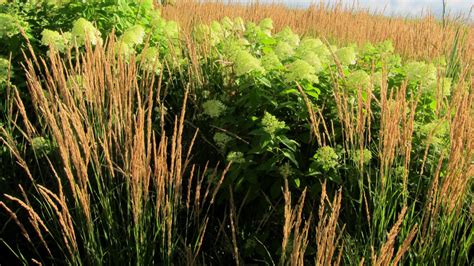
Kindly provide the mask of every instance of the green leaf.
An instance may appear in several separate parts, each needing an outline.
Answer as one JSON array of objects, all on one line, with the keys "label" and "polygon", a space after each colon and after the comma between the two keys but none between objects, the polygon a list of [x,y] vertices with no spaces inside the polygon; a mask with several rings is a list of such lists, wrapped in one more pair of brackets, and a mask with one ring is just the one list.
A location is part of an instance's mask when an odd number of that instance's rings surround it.
[{"label": "green leaf", "polygon": [[299,168],[299,165],[295,157],[294,153],[287,150],[283,150],[282,152],[284,156],[290,160],[295,166]]},{"label": "green leaf", "polygon": [[278,140],[291,151],[294,152],[296,151],[297,147],[299,147],[299,143],[295,141],[290,139],[287,137],[283,135],[284,136],[278,136],[277,139]]},{"label": "green leaf", "polygon": [[289,88],[291,89],[287,89],[280,92],[280,94],[284,95],[289,94],[293,94],[298,95],[300,94],[298,90],[293,88]]},{"label": "green leaf", "polygon": [[273,87],[272,86],[271,81],[264,77],[257,77],[256,79],[262,84],[269,88]]},{"label": "green leaf", "polygon": [[300,179],[298,178],[296,178],[292,181],[294,181],[296,188],[299,188],[301,184]]}]

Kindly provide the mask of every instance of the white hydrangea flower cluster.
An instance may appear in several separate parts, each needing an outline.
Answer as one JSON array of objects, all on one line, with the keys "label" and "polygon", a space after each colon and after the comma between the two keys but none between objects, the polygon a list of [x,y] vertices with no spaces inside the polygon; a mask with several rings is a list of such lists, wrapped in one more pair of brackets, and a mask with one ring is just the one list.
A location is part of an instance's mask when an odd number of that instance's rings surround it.
[{"label": "white hydrangea flower cluster", "polygon": [[120,38],[119,39],[119,44],[116,48],[116,52],[121,55],[127,57],[135,53],[135,47],[143,43],[145,35],[145,31],[143,27],[140,25],[135,25],[124,31],[124,32]]},{"label": "white hydrangea flower cluster", "polygon": [[432,63],[428,64],[424,62],[410,62],[404,66],[406,77],[408,81],[417,85],[421,85],[421,92],[434,96],[439,93],[443,96],[449,96],[451,92],[452,79],[439,75],[438,70]]},{"label": "white hydrangea flower cluster", "polygon": [[166,22],[163,28],[163,31],[166,36],[170,39],[173,40],[177,40],[179,37],[179,33],[180,29],[178,23],[175,21],[170,20]]},{"label": "white hydrangea flower cluster", "polygon": [[309,64],[314,68],[316,74],[320,73],[324,69],[323,64],[321,60],[317,54],[311,51],[308,51],[300,56],[299,58],[303,60]]},{"label": "white hydrangea flower cluster", "polygon": [[286,60],[292,57],[295,53],[293,46],[286,42],[279,42],[274,49],[275,54],[279,57],[280,60]]},{"label": "white hydrangea flower cluster", "polygon": [[143,43],[145,35],[145,29],[140,25],[134,25],[126,30],[121,37],[121,41],[128,45],[133,46],[135,46]]},{"label": "white hydrangea flower cluster", "polygon": [[201,43],[204,42],[209,43],[214,46],[221,42],[225,40],[236,32],[241,30],[241,32],[245,31],[245,24],[243,18],[237,18],[233,21],[228,17],[224,17],[220,23],[217,21],[212,21],[210,25],[204,24],[200,24],[196,26],[193,30],[193,36],[195,40]]},{"label": "white hydrangea flower cluster", "polygon": [[162,69],[162,65],[160,61],[159,54],[159,49],[156,47],[147,47],[147,48],[143,50],[137,60],[137,61],[141,63],[141,66],[143,70],[150,72],[152,72],[158,75],[160,73]]},{"label": "white hydrangea flower cluster", "polygon": [[418,83],[422,83],[426,84],[431,81],[436,80],[437,76],[437,71],[433,64],[427,64],[423,62],[410,62],[404,66],[404,69],[406,73],[406,76],[409,82]]},{"label": "white hydrangea flower cluster", "polygon": [[74,22],[72,30],[71,29],[72,38],[76,45],[81,46],[83,46],[88,41],[93,45],[98,45],[102,44],[102,40],[100,31],[96,29],[94,25],[90,22],[83,18],[80,18]]},{"label": "white hydrangea flower cluster", "polygon": [[322,42],[320,39],[306,38],[301,41],[300,46],[296,50],[296,57],[305,61],[315,68],[315,73],[317,74],[324,70],[324,65],[328,65],[330,61],[329,59],[330,53],[328,49]]},{"label": "white hydrangea flower cluster", "polygon": [[338,49],[335,53],[336,56],[339,61],[342,65],[347,66],[356,64],[357,56],[354,47],[350,46],[349,47],[345,47]]},{"label": "white hydrangea flower cluster", "polygon": [[265,70],[268,71],[279,70],[283,70],[284,68],[283,64],[281,62],[278,57],[274,52],[269,52],[271,53],[268,53],[261,58],[261,63]]},{"label": "white hydrangea flower cluster", "polygon": [[356,91],[360,89],[364,90],[369,87],[371,83],[370,76],[363,70],[357,70],[355,71],[350,73],[346,78],[346,84],[349,90],[354,91]]},{"label": "white hydrangea flower cluster", "polygon": [[65,52],[66,50],[70,45],[71,40],[72,36],[70,32],[66,32],[62,34],[56,31],[48,30],[50,29],[46,29],[41,32],[42,36],[41,43],[44,45],[49,46],[56,50],[60,52]]},{"label": "white hydrangea flower cluster", "polygon": [[[325,53],[325,55],[329,55],[329,52],[325,46],[320,39],[310,38],[306,38],[302,40],[298,48],[298,53],[304,53],[308,51],[312,51],[314,52],[319,50],[323,50],[323,53]],[[326,50],[324,49],[325,47],[326,49]]]},{"label": "white hydrangea flower cluster", "polygon": [[246,29],[245,23],[242,17],[237,17],[234,19],[233,26],[233,31],[238,32],[244,32]]},{"label": "white hydrangea flower cluster", "polygon": [[262,32],[269,36],[273,35],[272,34],[272,31],[274,28],[272,19],[268,18],[264,18],[266,19],[261,20],[259,24],[260,30],[261,28]]},{"label": "white hydrangea flower cluster", "polygon": [[228,17],[227,16],[225,17],[221,20],[221,24],[224,30],[228,31],[232,30],[233,26],[233,24],[232,20]]},{"label": "white hydrangea flower cluster", "polygon": [[259,73],[263,73],[266,71],[265,70],[262,66],[260,60],[255,57],[250,53],[249,52],[244,50],[241,50],[236,53],[234,62],[234,66],[235,72],[237,76],[242,76],[249,73],[253,73],[255,72]]},{"label": "white hydrangea flower cluster", "polygon": [[300,43],[300,39],[299,35],[294,33],[291,29],[290,27],[285,27],[284,29],[277,34],[275,36],[276,40],[280,42],[284,42],[288,43],[291,47],[296,48]]},{"label": "white hydrangea flower cluster", "polygon": [[217,100],[209,100],[205,102],[204,102],[202,106],[203,106],[203,113],[212,118],[216,118],[222,115],[222,114],[226,109],[227,108],[221,101]]},{"label": "white hydrangea flower cluster", "polygon": [[316,74],[316,69],[306,61],[299,59],[289,65],[288,68],[287,72],[285,75],[285,80],[289,83],[293,83],[296,81],[308,81],[312,83],[318,83],[319,81],[318,77]]}]

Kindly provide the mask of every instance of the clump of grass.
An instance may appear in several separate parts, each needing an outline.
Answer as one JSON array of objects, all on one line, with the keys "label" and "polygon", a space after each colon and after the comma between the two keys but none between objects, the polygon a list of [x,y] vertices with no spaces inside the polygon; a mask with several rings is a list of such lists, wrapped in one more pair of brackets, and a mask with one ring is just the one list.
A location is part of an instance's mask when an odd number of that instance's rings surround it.
[{"label": "clump of grass", "polygon": [[[189,264],[199,260],[200,249],[205,235],[209,213],[226,172],[219,175],[217,171],[209,178],[206,166],[201,177],[193,180],[194,173],[198,167],[190,165],[191,150],[198,133],[188,142],[183,141],[186,108],[189,90],[183,87],[184,97],[180,114],[174,118],[170,136],[166,133],[164,109],[160,102],[161,79],[140,70],[135,58],[126,59],[115,54],[117,44],[112,34],[104,45],[86,46],[84,50],[69,51],[65,56],[51,49],[48,58],[37,58],[31,48],[25,67],[29,92],[35,108],[33,113],[26,110],[20,97],[16,97],[16,108],[26,128],[23,134],[29,145],[34,145],[34,139],[40,135],[51,139],[57,151],[40,160],[46,161],[47,167],[38,169],[23,157],[10,133],[3,126],[1,140],[10,149],[31,181],[27,193],[22,188],[23,200],[13,195],[5,195],[5,199],[19,205],[28,216],[35,235],[40,241],[39,245],[47,250],[46,255],[39,252],[31,259],[42,262],[55,262],[64,261],[74,264],[91,264],[131,262],[141,265],[159,261],[169,264],[177,260],[176,253],[189,247]],[[24,237],[35,247],[33,235],[3,199],[0,204],[19,227]],[[186,220],[185,231],[178,227],[179,222]],[[27,194],[33,194],[34,201],[29,201]],[[35,178],[33,172],[47,178]],[[55,258],[50,251],[55,250]]]}]

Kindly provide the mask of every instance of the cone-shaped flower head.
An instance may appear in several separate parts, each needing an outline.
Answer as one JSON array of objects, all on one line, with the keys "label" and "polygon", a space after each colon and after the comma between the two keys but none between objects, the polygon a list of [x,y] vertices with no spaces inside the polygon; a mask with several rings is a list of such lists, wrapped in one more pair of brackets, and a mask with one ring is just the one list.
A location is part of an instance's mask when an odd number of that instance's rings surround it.
[{"label": "cone-shaped flower head", "polygon": [[349,74],[346,78],[346,82],[347,86],[350,90],[357,91],[358,89],[362,89],[364,91],[370,84],[370,76],[363,70],[358,70]]},{"label": "cone-shaped flower head", "polygon": [[422,83],[427,84],[437,79],[437,71],[433,64],[427,64],[423,62],[411,62],[404,66],[404,71],[405,69],[406,76],[409,82],[418,83]]},{"label": "cone-shaped flower head", "polygon": [[42,35],[41,44],[49,46],[53,47],[56,51],[64,52],[70,41],[70,35],[72,35],[68,32],[61,34],[59,32],[46,29],[41,33]]},{"label": "cone-shaped flower head", "polygon": [[236,55],[234,59],[235,67],[234,65],[235,72],[237,76],[241,76],[250,73],[255,73],[253,72],[261,73],[265,72],[265,71],[261,64],[260,60],[255,57],[248,52],[244,50],[241,50],[236,53]]},{"label": "cone-shaped flower head", "polygon": [[263,130],[267,133],[271,135],[273,135],[279,130],[286,128],[286,125],[284,121],[279,121],[276,117],[271,114],[267,112],[265,112],[263,119],[262,117],[262,122]]},{"label": "cone-shaped flower head", "polygon": [[221,101],[217,100],[209,100],[203,103],[203,113],[207,115],[212,118],[216,118],[220,116],[226,109],[227,108]]},{"label": "cone-shaped flower head", "polygon": [[266,71],[279,70],[283,69],[284,67],[283,65],[276,54],[273,52],[269,52],[271,53],[268,53],[261,58],[261,62]]},{"label": "cone-shaped flower head", "polygon": [[218,132],[214,134],[213,139],[214,141],[221,150],[224,150],[226,147],[228,143],[228,142],[232,140],[232,138],[226,134],[221,132]]},{"label": "cone-shaped flower head", "polygon": [[9,60],[8,60],[4,58],[0,57],[0,86],[7,81],[8,77],[9,65]]},{"label": "cone-shaped flower head", "polygon": [[337,154],[332,147],[326,146],[322,146],[324,147],[319,148],[313,157],[314,162],[321,167],[324,171],[328,171],[337,167],[339,163],[338,162],[338,156]]},{"label": "cone-shaped flower head", "polygon": [[100,36],[101,34],[94,26],[92,23],[83,18],[80,18],[73,23],[73,27],[71,32],[74,40],[76,44],[80,46],[84,45],[86,41],[90,41],[92,45],[101,44],[102,40]]},{"label": "cone-shaped flower head", "polygon": [[233,30],[237,32],[244,32],[245,30],[245,23],[243,19],[241,18],[243,17],[236,17],[234,20],[233,26]]},{"label": "cone-shaped flower head", "polygon": [[283,42],[279,42],[274,49],[275,54],[281,59],[279,60],[286,60],[293,56],[295,53],[293,48],[289,43],[285,42],[281,41]]},{"label": "cone-shaped flower head", "polygon": [[319,81],[318,77],[316,76],[316,72],[315,68],[305,61],[300,59],[299,59],[294,62],[288,66],[288,71],[285,76],[287,82],[292,83],[296,81],[308,81],[312,83],[318,83]]},{"label": "cone-shaped flower head", "polygon": [[140,25],[134,25],[126,30],[122,36],[121,39],[124,44],[132,46],[138,45],[143,43],[145,35],[145,31],[143,27]]},{"label": "cone-shaped flower head", "polygon": [[21,25],[20,24],[20,20],[16,17],[10,14],[6,13],[0,13],[0,38],[7,37],[9,37],[8,38],[20,33],[19,29],[20,29]]},{"label": "cone-shaped flower head", "polygon": [[162,68],[162,64],[160,63],[159,54],[159,49],[155,47],[147,47],[147,48],[143,50],[138,59],[139,60],[137,61],[142,63],[141,67],[145,70],[148,71],[156,73],[154,74],[159,74]]},{"label": "cone-shaped flower head", "polygon": [[312,38],[306,38],[302,40],[299,47],[298,46],[298,51],[311,51],[315,52],[316,50],[320,49],[321,46],[325,46],[324,45],[320,39]]},{"label": "cone-shaped flower head", "polygon": [[273,22],[271,18],[266,18],[262,20],[261,20],[259,24],[260,29],[266,34],[266,35],[271,36],[272,31],[274,27],[273,26]]},{"label": "cone-shaped flower head", "polygon": [[354,47],[350,46],[349,47],[345,47],[340,49],[335,52],[336,57],[337,57],[341,64],[346,66],[355,64],[356,62],[356,53]]},{"label": "cone-shaped flower head", "polygon": [[300,58],[308,63],[315,69],[315,74],[319,73],[323,70],[323,66],[321,61],[318,55],[311,51],[309,51],[299,56]]},{"label": "cone-shaped flower head", "polygon": [[290,27],[285,27],[282,31],[277,34],[276,34],[275,38],[279,41],[286,42],[292,46],[294,48],[298,46],[300,42],[300,38],[298,34],[293,33],[293,32]]}]

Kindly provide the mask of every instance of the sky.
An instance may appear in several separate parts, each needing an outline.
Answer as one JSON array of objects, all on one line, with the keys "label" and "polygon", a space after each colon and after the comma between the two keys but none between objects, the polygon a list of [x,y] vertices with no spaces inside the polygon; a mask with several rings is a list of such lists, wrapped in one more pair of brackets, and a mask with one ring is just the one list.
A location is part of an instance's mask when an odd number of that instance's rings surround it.
[{"label": "sky", "polygon": [[[429,10],[436,15],[440,16],[442,12],[443,0],[355,0],[362,8],[368,8],[371,10],[384,10],[385,15],[414,16],[418,16]],[[467,16],[472,9],[472,12],[469,17],[470,21],[474,19],[474,0],[447,0],[447,10],[452,14],[458,14],[461,12]],[[319,3],[320,0],[280,0],[292,6],[306,7],[313,2]],[[347,4],[352,4],[354,0],[322,0],[326,3],[332,4],[340,1]],[[261,0],[258,2],[272,2],[272,0]],[[252,0],[237,0],[241,2],[248,2]]]}]

